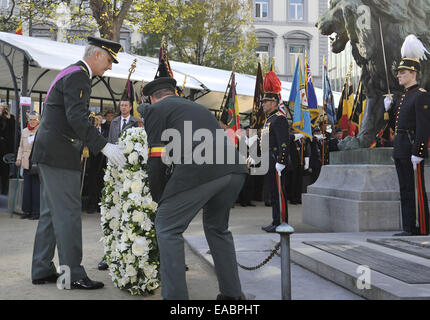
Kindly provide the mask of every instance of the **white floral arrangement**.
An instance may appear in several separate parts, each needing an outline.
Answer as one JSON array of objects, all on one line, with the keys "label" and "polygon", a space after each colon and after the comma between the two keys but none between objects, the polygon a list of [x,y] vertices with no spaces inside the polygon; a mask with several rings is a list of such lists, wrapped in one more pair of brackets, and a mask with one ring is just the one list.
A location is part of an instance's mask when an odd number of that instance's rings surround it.
[{"label": "white floral arrangement", "polygon": [[123,290],[127,290],[133,295],[141,295],[154,292],[160,285],[159,260],[159,254],[154,226],[157,204],[153,202],[149,191],[148,176],[146,170],[148,157],[147,136],[144,128],[138,127],[126,130],[119,139],[118,145],[123,148],[124,155],[127,159],[127,165],[120,169],[108,163],[104,178],[105,185],[102,192],[101,207],[101,224],[103,231],[103,236],[101,240],[104,246],[105,258],[109,267],[109,272],[115,286]]}]

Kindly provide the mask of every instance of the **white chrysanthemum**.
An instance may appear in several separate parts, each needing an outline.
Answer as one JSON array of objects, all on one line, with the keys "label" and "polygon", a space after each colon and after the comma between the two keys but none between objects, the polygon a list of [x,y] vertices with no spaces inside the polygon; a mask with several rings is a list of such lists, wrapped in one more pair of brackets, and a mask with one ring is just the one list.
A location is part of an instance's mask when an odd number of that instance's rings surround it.
[{"label": "white chrysanthemum", "polygon": [[[159,262],[154,259],[158,254],[149,254],[158,249],[151,239],[141,235],[150,232],[152,237],[154,229],[154,224],[151,219],[155,214],[157,204],[152,200],[148,186],[147,173],[143,168],[147,161],[148,150],[146,133],[143,128],[130,128],[120,137],[118,144],[123,150],[125,156],[128,161],[126,166],[121,168],[116,167],[109,163],[104,177],[105,185],[103,191],[101,217],[101,225],[103,229],[102,241],[109,267],[109,273],[116,287],[123,289],[127,286],[127,290],[132,294],[141,294],[158,288],[160,283],[158,270]],[[140,164],[141,168],[137,169],[136,164]]]}]

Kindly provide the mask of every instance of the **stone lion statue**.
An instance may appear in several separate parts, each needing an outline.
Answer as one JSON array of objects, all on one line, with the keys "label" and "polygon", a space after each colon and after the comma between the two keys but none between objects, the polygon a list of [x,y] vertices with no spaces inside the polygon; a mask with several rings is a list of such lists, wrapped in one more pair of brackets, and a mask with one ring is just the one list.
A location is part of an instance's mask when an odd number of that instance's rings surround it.
[{"label": "stone lion statue", "polygon": [[[367,97],[367,105],[359,135],[355,138],[349,137],[342,142],[339,149],[344,150],[369,147],[374,140],[377,134],[385,126],[384,115],[385,110],[383,102],[384,96],[387,92],[387,84],[383,58],[379,24],[379,18],[382,25],[388,70],[389,85],[395,100],[404,89],[399,86],[394,69],[401,60],[401,47],[407,35],[414,34],[421,40],[426,47],[430,49],[430,30],[428,26],[430,19],[430,0],[398,0],[394,1],[380,0],[330,0],[330,9],[322,15],[316,25],[322,35],[332,36],[331,50],[335,53],[341,53],[349,41],[351,43],[353,56],[356,62],[362,69],[363,84]],[[421,61],[420,85],[430,92],[430,61]]]}]

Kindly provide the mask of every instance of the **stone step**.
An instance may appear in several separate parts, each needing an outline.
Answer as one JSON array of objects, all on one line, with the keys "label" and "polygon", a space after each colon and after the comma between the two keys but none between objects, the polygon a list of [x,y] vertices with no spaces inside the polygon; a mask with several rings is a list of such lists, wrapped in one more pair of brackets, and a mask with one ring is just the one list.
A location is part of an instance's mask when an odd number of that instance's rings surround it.
[{"label": "stone step", "polygon": [[[374,300],[409,300],[421,299],[430,300],[430,278],[428,274],[430,270],[430,259],[413,254],[411,249],[408,254],[402,245],[402,251],[368,241],[368,239],[374,240],[390,238],[394,232],[378,232],[376,233],[295,234],[291,238],[291,258],[294,263],[334,283],[363,298]],[[320,249],[314,245],[304,244],[313,242],[340,243],[348,242],[356,251],[359,247],[363,252],[348,260],[340,256],[348,256],[341,253],[336,255]],[[414,269],[409,272],[421,273],[413,282],[424,282],[414,284],[404,282],[394,277],[403,278],[398,276],[407,273],[410,264]],[[360,261],[366,261],[380,271],[370,270],[369,286],[364,285],[365,273]],[[425,240],[430,241],[430,237],[419,237]],[[416,237],[409,237],[405,240],[416,239]]]}]

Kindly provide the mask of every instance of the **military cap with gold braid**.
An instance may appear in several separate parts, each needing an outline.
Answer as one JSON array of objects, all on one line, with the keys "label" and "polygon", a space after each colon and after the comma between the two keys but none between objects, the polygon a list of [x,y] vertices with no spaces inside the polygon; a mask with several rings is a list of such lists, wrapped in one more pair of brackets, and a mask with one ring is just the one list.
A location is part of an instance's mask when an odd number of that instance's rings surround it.
[{"label": "military cap with gold braid", "polygon": [[120,43],[105,39],[89,36],[88,39],[88,43],[89,45],[93,45],[101,48],[105,50],[110,54],[113,59],[114,64],[115,63],[119,63],[118,62],[117,54],[122,50],[122,47]]},{"label": "military cap with gold braid", "polygon": [[429,53],[427,49],[426,49],[421,41],[414,35],[408,35],[403,43],[401,51],[402,59],[399,65],[395,71],[403,70],[407,70],[414,71],[419,73],[421,71],[420,60],[427,60],[426,53]]}]

